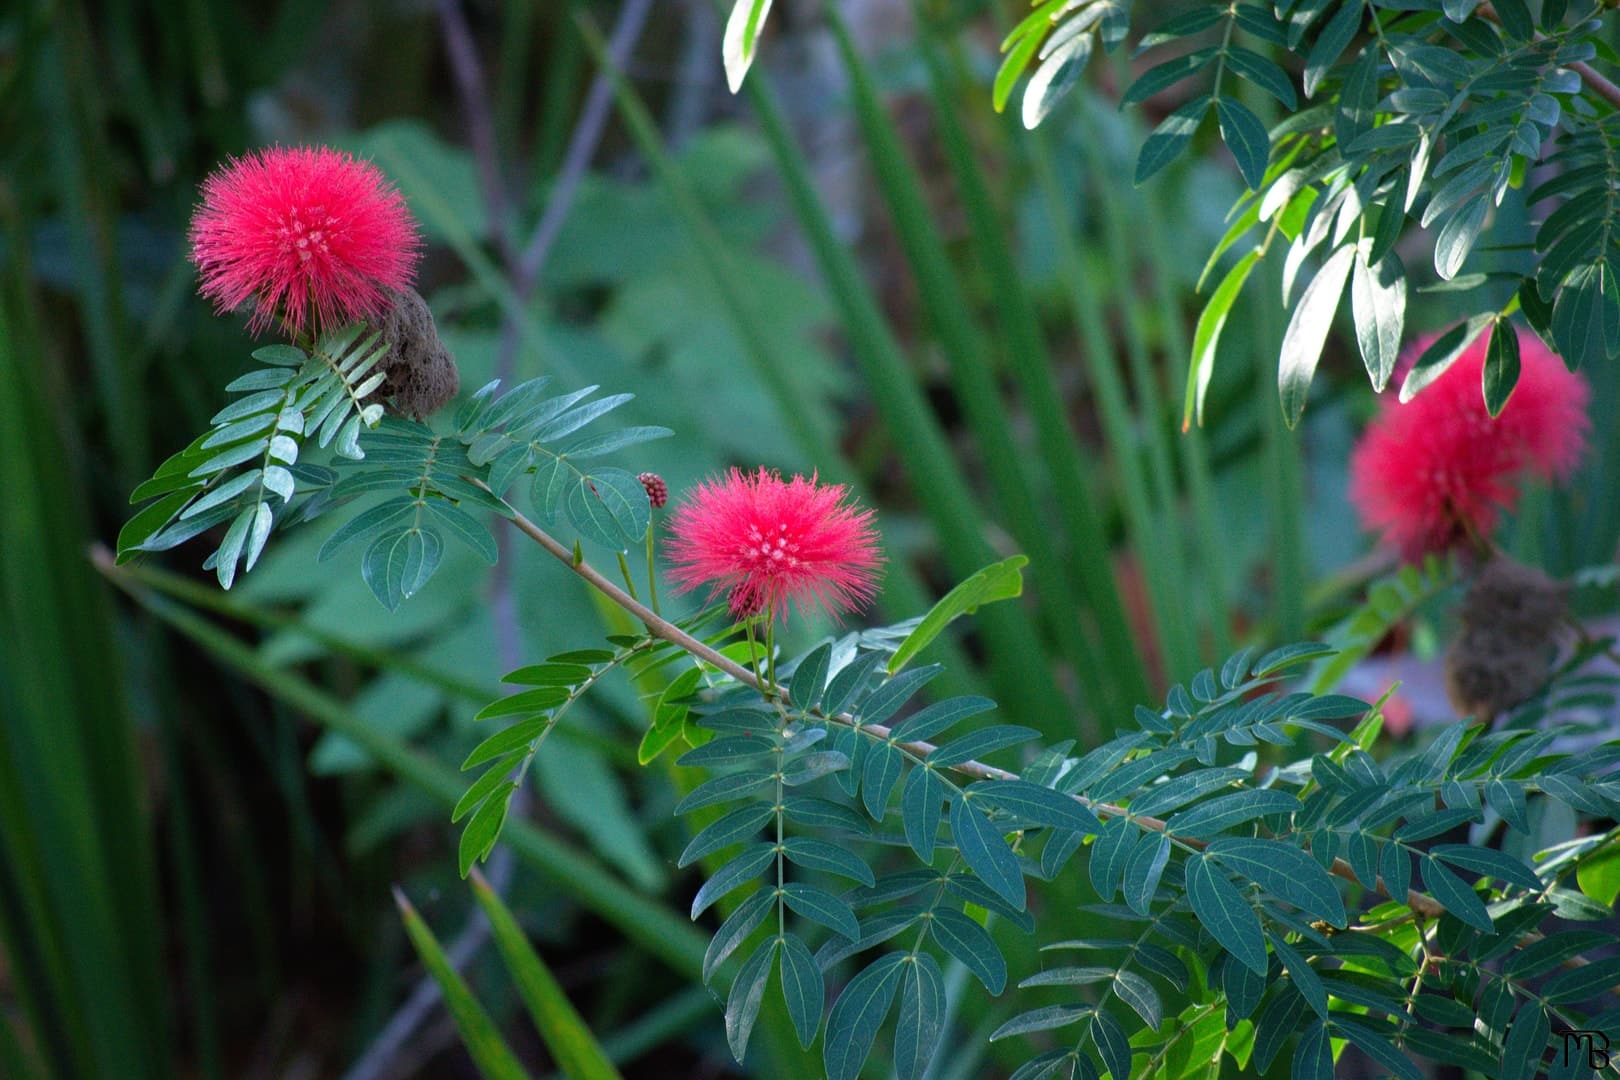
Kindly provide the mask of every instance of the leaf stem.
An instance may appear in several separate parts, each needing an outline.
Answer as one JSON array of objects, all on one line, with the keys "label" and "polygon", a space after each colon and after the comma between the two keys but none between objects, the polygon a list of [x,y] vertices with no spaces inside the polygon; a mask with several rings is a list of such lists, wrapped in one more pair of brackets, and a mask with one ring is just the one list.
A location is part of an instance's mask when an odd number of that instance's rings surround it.
[{"label": "leaf stem", "polygon": [[766,658],[768,687],[767,697],[780,697],[779,685],[777,680],[774,641],[774,626],[775,620],[772,616],[767,623],[764,644]]},{"label": "leaf stem", "polygon": [[[641,604],[584,560],[576,563],[572,551],[514,508],[509,508],[510,520],[523,532],[576,574],[643,623],[651,636],[665,640],[784,705],[788,702],[784,691],[776,690],[756,671],[748,670]],[[971,760],[949,766],[952,771],[978,779],[999,780],[1018,779],[1015,773]],[[1436,918],[1445,911],[1442,905],[1424,893],[1409,889],[1403,903],[1425,917]],[[806,711],[829,722],[866,731],[878,738],[888,739],[891,730],[882,724],[857,724],[849,714],[829,715]],[[1128,817],[1127,808],[1074,795],[1075,800],[1101,817]],[[938,748],[928,742],[895,742],[896,747],[926,759]],[[1345,880],[1360,883],[1348,861],[1336,858],[1328,868],[1330,873]],[[1132,821],[1146,830],[1169,833],[1165,821],[1144,815],[1129,815]],[[1195,851],[1205,848],[1205,842],[1196,838],[1174,837]],[[753,659],[754,639],[751,622],[745,625]],[[1375,885],[1378,891],[1385,892],[1382,880]]]},{"label": "leaf stem", "polygon": [[647,579],[651,608],[655,614],[659,613],[659,604],[656,580],[656,554],[655,527],[650,523],[647,532],[646,543]]},{"label": "leaf stem", "polygon": [[639,600],[634,583],[632,574],[624,551],[618,551],[617,556],[618,564],[629,595]]}]

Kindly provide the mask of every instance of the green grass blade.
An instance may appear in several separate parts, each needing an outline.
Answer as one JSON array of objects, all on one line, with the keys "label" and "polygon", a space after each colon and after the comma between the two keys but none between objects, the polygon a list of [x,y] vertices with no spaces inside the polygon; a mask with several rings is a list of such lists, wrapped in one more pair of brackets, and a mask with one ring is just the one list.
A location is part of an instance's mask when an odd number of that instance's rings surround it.
[{"label": "green grass blade", "polygon": [[0,415],[0,482],[14,496],[0,522],[0,639],[8,643],[0,658],[0,877],[0,926],[8,955],[28,985],[23,998],[40,1045],[53,1070],[137,1078],[169,1074],[166,1003],[152,846],[130,719],[117,675],[121,665],[106,595],[78,551],[88,531],[79,501],[85,486],[73,472],[42,378],[47,369],[35,359],[49,352],[34,336],[31,306],[21,284],[29,279],[27,238],[20,228],[9,228],[5,237],[18,270],[0,294]]},{"label": "green grass blade", "polygon": [[[293,673],[265,664],[255,651],[206,619],[139,586],[123,569],[110,566],[110,557],[97,561],[103,573],[154,615],[205,650],[227,668],[284,702],[321,727],[341,733],[359,746],[380,766],[439,802],[448,812],[460,798],[467,783],[455,770],[420,753],[398,739],[361,721],[344,703]],[[503,830],[503,839],[522,860],[544,873],[559,890],[598,915],[682,976],[699,979],[706,940],[688,921],[634,890],[593,860],[527,822],[510,821]]]},{"label": "green grass blade", "polygon": [[[1125,350],[1136,407],[1136,428],[1147,457],[1149,499],[1163,535],[1156,570],[1168,602],[1155,601],[1154,613],[1165,647],[1165,671],[1183,676],[1199,666],[1196,619],[1188,617],[1189,590],[1175,476],[1175,449],[1170,442],[1173,423],[1153,360],[1154,313],[1161,322],[1177,322],[1179,308],[1150,313],[1133,281],[1142,249],[1140,231],[1126,229],[1126,221],[1138,225],[1151,211],[1136,191],[1122,190],[1116,174],[1117,163],[1094,151],[1085,154],[1082,162],[1090,179],[1090,190],[1099,197],[1107,264],[1115,287],[1111,305],[1123,313]],[[1099,148],[1107,144],[1094,129],[1088,145]],[[1185,349],[1175,355],[1179,361]]]},{"label": "green grass blade", "polygon": [[432,932],[400,890],[396,886],[394,896],[409,938],[428,972],[438,985],[463,1042],[479,1072],[488,1080],[526,1080],[528,1075],[501,1036],[493,1021],[452,965]]},{"label": "green grass blade", "polygon": [[[950,452],[945,436],[847,246],[840,240],[814,186],[808,166],[765,79],[748,79],[743,86],[775,158],[796,214],[842,319],[853,351],[907,473],[939,537],[951,575],[963,579],[1001,554],[991,550],[978,525],[984,518]],[[1030,718],[1051,718],[1064,701],[1025,613],[1004,606],[983,611],[976,621],[990,651],[995,690],[1007,710]],[[1054,732],[1068,725],[1047,720]]]},{"label": "green grass blade", "polygon": [[540,1034],[564,1075],[571,1080],[618,1080],[620,1075],[547,967],[533,948],[512,914],[481,874],[474,870],[471,877],[474,894],[491,926],[494,939]]},{"label": "green grass blade", "polygon": [[879,184],[919,290],[930,323],[943,348],[968,425],[980,449],[996,502],[1019,546],[1030,556],[1034,590],[1051,637],[1056,640],[1079,675],[1095,708],[1100,695],[1100,672],[1083,635],[1074,632],[1075,615],[1081,607],[1053,540],[1053,530],[1038,508],[1037,457],[1017,443],[990,358],[995,352],[973,318],[971,306],[948,257],[923,190],[922,182],[878,96],[869,70],[834,8],[828,14],[851,85],[853,108]]},{"label": "green grass blade", "polygon": [[[938,29],[926,29],[919,41],[929,72],[939,136],[961,195],[974,241],[974,251],[988,275],[1008,365],[1032,417],[1038,455],[1050,471],[1049,488],[1067,545],[1066,568],[1084,601],[1083,612],[1090,615],[1099,649],[1099,695],[1093,706],[1109,716],[1150,697],[1146,673],[1128,626],[1109,560],[1095,556],[1109,549],[1097,495],[1065,411],[1064,398],[1053,376],[1053,362],[1022,274],[1016,266],[983,169],[960,120],[952,94],[965,80],[951,78],[942,57]],[[969,82],[966,93],[976,101],[983,88]]]},{"label": "green grass blade", "polygon": [[[1272,555],[1271,608],[1275,621],[1272,637],[1274,641],[1299,641],[1306,636],[1305,600],[1309,585],[1303,529],[1304,500],[1300,462],[1301,431],[1288,430],[1278,401],[1263,393],[1259,397],[1266,476],[1265,488],[1272,530]],[[1262,300],[1249,302],[1258,329],[1251,352],[1256,370],[1257,386],[1266,387],[1274,383],[1274,361],[1281,346],[1281,330],[1274,304]],[[1263,287],[1255,295],[1268,297],[1280,294],[1280,268],[1268,268]]]},{"label": "green grass blade", "polygon": [[9,1019],[0,1017],[0,1075],[17,1078],[17,1080],[32,1080],[43,1075],[39,1068],[35,1065],[32,1058],[25,1054]]},{"label": "green grass blade", "polygon": [[[1125,520],[1128,547],[1139,560],[1153,611],[1171,611],[1180,597],[1165,574],[1171,565],[1169,530],[1160,527],[1153,510],[1153,497],[1142,461],[1134,417],[1128,401],[1124,381],[1116,367],[1099,289],[1094,288],[1073,236],[1065,195],[1060,187],[1045,138],[1039,131],[1028,135],[1025,142],[1035,180],[1042,193],[1055,237],[1061,277],[1073,309],[1074,322],[1081,336],[1082,350],[1110,461],[1117,475],[1116,488]],[[1155,620],[1150,641],[1142,644],[1159,652],[1161,670],[1169,670],[1166,628]]]},{"label": "green grass blade", "polygon": [[[1189,495],[1197,560],[1194,564],[1204,577],[1203,586],[1192,591],[1201,597],[1210,638],[1200,650],[1199,661],[1219,660],[1232,652],[1229,621],[1231,612],[1232,575],[1227,546],[1221,539],[1206,433],[1199,427],[1186,428],[1178,439],[1173,436],[1172,410],[1161,410],[1156,428],[1180,460],[1182,477]],[[1179,299],[1174,291],[1173,260],[1178,258],[1169,245],[1162,213],[1151,200],[1141,200],[1142,220],[1151,257],[1155,304],[1163,319],[1164,354],[1170,363],[1190,362],[1190,345]],[[1180,614],[1160,612],[1160,617],[1186,617]]]}]

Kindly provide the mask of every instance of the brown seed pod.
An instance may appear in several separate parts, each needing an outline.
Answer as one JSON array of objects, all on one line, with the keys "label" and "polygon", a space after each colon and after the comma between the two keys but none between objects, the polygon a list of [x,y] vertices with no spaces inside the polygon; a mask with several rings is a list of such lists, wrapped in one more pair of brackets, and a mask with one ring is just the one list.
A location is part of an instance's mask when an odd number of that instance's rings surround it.
[{"label": "brown seed pod", "polygon": [[438,336],[432,315],[425,300],[412,289],[404,289],[393,294],[390,309],[382,319],[372,322],[373,329],[378,330],[389,349],[377,368],[385,374],[385,382],[368,400],[387,400],[397,414],[420,420],[432,414],[454,398],[459,388],[459,374],[453,357]]},{"label": "brown seed pod", "polygon": [[1460,630],[1446,654],[1447,693],[1458,713],[1485,722],[1531,697],[1543,684],[1555,654],[1555,636],[1566,610],[1566,588],[1540,571],[1499,555],[1483,564],[1465,596],[1459,612]]},{"label": "brown seed pod", "polygon": [[649,499],[650,505],[653,509],[661,509],[667,504],[668,496],[668,489],[667,484],[658,474],[651,472],[643,472],[638,475],[638,479],[643,486]]}]

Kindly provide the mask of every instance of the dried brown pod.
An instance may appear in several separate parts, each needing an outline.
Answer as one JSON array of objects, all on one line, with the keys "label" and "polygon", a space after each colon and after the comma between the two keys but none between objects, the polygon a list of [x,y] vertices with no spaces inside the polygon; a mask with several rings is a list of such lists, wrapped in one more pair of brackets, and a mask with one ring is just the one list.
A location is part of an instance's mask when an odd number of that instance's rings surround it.
[{"label": "dried brown pod", "polygon": [[454,398],[459,388],[459,374],[453,357],[438,336],[432,314],[425,300],[412,289],[403,289],[392,294],[390,307],[386,315],[372,324],[389,348],[378,369],[385,374],[385,382],[369,399],[386,401],[397,414],[420,420],[432,414]]},{"label": "dried brown pod", "polygon": [[1459,714],[1484,722],[1530,698],[1544,683],[1555,654],[1555,636],[1566,612],[1566,588],[1536,568],[1523,565],[1498,554],[1482,565],[1464,597],[1459,612],[1460,630],[1446,654],[1446,681],[1449,698]]}]

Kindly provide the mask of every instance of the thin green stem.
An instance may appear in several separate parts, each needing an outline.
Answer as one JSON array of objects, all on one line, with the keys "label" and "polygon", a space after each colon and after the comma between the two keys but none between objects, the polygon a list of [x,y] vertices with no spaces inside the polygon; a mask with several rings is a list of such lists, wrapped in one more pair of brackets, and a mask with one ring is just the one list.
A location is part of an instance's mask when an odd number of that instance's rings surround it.
[{"label": "thin green stem", "polygon": [[[575,560],[573,552],[517,510],[510,509],[510,520],[523,532],[598,591],[641,621],[651,636],[667,641],[742,683],[767,694],[771,686],[759,675],[751,624],[745,624],[755,669],[750,671],[645,607],[587,562]],[[891,729],[881,724],[861,724],[848,714],[828,715],[816,710],[804,710],[805,714],[863,732],[875,738],[890,740]],[[1017,774],[973,760],[949,765],[950,771],[978,779],[1007,780],[1018,779]],[[1410,889],[1403,900],[1409,907],[1435,918],[1444,909],[1428,895]],[[1128,816],[1129,812],[1123,807],[1074,794],[1075,800],[1102,818]],[[895,748],[924,760],[938,750],[933,744],[921,741],[894,742]],[[1158,833],[1169,833],[1166,821],[1144,815],[1130,815],[1131,820],[1141,827]],[[1336,858],[1328,869],[1335,876],[1359,882],[1349,862]],[[1171,837],[1182,841],[1194,850],[1202,850],[1206,844],[1200,839]],[[779,708],[788,704],[786,695],[777,688],[771,699]]]},{"label": "thin green stem", "polygon": [[775,837],[777,932],[779,938],[785,937],[785,912],[784,889],[785,876],[784,815],[784,771],[782,759],[785,748],[785,733],[779,729],[778,736],[774,810]]},{"label": "thin green stem", "polygon": [[631,571],[624,551],[618,551],[617,559],[621,574],[626,586],[627,591],[632,598],[638,598]]},{"label": "thin green stem", "polygon": [[660,612],[657,585],[655,526],[649,525],[646,538],[646,549],[647,577],[650,605],[655,614]]},{"label": "thin green stem", "polygon": [[[205,618],[142,587],[122,568],[113,567],[110,555],[97,553],[93,560],[100,572],[154,615],[205,650],[225,666],[292,707],[322,727],[338,732],[358,744],[377,764],[447,808],[456,805],[466,785],[456,771],[358,719],[344,704],[296,675],[266,664],[256,651]],[[526,821],[508,821],[504,833],[518,855],[552,878],[558,887],[609,922],[676,971],[694,978],[700,973],[705,944],[701,935],[684,919],[632,889],[590,857],[579,853]],[[573,557],[562,548],[566,562]]]},{"label": "thin green stem", "polygon": [[766,685],[761,673],[754,630],[754,619],[750,617],[743,620],[743,625],[749,648],[749,665],[754,684],[764,692]]},{"label": "thin green stem", "polygon": [[774,629],[775,619],[771,618],[767,623],[764,646],[766,657],[768,686],[769,690],[767,697],[778,697],[778,683],[776,671],[776,652],[774,644]]}]

